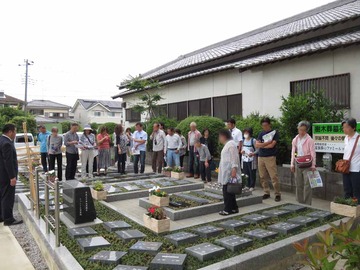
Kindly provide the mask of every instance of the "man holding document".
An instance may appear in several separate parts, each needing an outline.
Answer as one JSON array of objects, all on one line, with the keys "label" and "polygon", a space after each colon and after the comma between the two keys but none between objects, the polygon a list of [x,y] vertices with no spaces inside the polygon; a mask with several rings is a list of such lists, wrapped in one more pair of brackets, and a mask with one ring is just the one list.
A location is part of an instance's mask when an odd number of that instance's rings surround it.
[{"label": "man holding document", "polygon": [[271,122],[270,118],[266,117],[261,120],[261,124],[263,131],[260,133],[256,142],[256,146],[259,150],[258,155],[258,165],[260,180],[262,186],[264,191],[263,199],[267,199],[270,198],[270,190],[268,181],[268,177],[270,176],[275,192],[275,201],[277,202],[281,201],[280,185],[278,176],[276,160],[277,150],[277,144],[279,140],[279,134],[276,130],[272,130],[271,126]]}]

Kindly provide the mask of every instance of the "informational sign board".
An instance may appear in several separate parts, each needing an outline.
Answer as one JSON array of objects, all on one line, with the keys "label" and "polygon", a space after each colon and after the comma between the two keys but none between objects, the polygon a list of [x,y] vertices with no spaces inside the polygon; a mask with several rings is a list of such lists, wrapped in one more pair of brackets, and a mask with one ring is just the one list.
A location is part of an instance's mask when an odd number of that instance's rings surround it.
[{"label": "informational sign board", "polygon": [[[314,123],[312,127],[313,131],[313,138],[315,141],[315,151],[325,153],[344,153],[344,147],[345,147],[344,143],[345,135],[342,129],[341,123]],[[358,132],[360,129],[360,122],[357,126]]]}]

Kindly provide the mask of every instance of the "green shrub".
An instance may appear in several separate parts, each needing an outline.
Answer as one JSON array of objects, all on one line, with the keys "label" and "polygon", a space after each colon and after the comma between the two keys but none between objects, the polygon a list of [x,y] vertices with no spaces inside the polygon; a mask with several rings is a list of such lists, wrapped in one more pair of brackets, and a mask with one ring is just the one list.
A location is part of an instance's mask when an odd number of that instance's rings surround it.
[{"label": "green shrub", "polygon": [[182,133],[185,137],[187,140],[187,135],[190,129],[190,123],[194,121],[197,125],[197,129],[201,132],[207,127],[210,131],[210,136],[214,143],[216,151],[214,156],[218,156],[219,152],[217,149],[218,149],[218,134],[220,130],[225,128],[225,125],[223,120],[219,118],[207,116],[191,116],[181,121],[176,128],[180,129]]},{"label": "green shrub", "polygon": [[104,185],[102,181],[98,180],[96,181],[95,181],[93,185],[93,189],[97,191],[103,191],[104,189]]},{"label": "green shrub", "polygon": [[24,132],[23,127],[23,122],[26,122],[27,124],[27,132],[32,134],[36,134],[37,132],[37,127],[35,118],[33,116],[29,115],[30,116],[16,116],[11,119],[10,122],[16,125],[17,131],[18,133],[22,133]]},{"label": "green shrub", "polygon": [[0,125],[3,126],[7,123],[11,123],[15,124],[19,133],[23,133],[23,122],[27,122],[27,128],[28,132],[34,134],[34,136],[37,132],[36,125],[36,121],[33,115],[29,113],[27,113],[23,111],[19,108],[7,107],[2,107],[4,108],[0,108]]},{"label": "green shrub", "polygon": [[106,126],[108,130],[108,132],[110,135],[114,133],[115,125],[116,127],[117,123],[110,122],[106,122],[108,123],[103,123],[105,124],[101,125],[100,129],[102,126]]},{"label": "green shrub", "polygon": [[153,130],[153,124],[157,122],[162,123],[165,125],[165,128],[174,127],[174,128],[176,127],[178,123],[175,119],[166,117],[159,117],[151,119],[149,122],[148,122],[144,124],[144,129],[147,133],[148,134],[148,138],[147,147],[148,151],[152,151],[152,142],[150,139],[150,135],[152,134]]},{"label": "green shrub", "polygon": [[71,122],[69,121],[63,121],[65,122],[61,122],[62,130],[63,133],[65,133],[69,131],[70,130]]},{"label": "green shrub", "polygon": [[100,125],[94,122],[92,123],[90,123],[90,127],[94,130],[98,131],[99,126]]}]

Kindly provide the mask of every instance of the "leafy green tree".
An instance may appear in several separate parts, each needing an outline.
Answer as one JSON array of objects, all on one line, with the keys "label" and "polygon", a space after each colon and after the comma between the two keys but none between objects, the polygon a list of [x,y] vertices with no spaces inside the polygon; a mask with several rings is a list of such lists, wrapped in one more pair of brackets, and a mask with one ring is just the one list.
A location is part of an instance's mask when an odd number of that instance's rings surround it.
[{"label": "leafy green tree", "polygon": [[127,89],[139,92],[138,96],[139,102],[131,108],[138,112],[147,114],[148,119],[154,118],[158,116],[158,103],[164,98],[156,91],[160,89],[160,84],[158,81],[150,79],[144,79],[140,75],[135,77],[129,75],[129,79],[128,79],[121,83],[121,85],[126,85]]},{"label": "leafy green tree", "polygon": [[117,124],[112,122],[107,122],[100,126],[101,129],[102,126],[106,126],[108,130],[108,132],[111,136],[114,132],[115,128]]},{"label": "leafy green tree", "polygon": [[35,134],[37,133],[36,126],[36,122],[34,116],[31,114],[23,111],[19,108],[9,107],[2,107],[4,108],[0,108],[0,125],[2,126],[6,124],[7,123],[11,123],[15,124],[19,133],[23,133],[23,122],[27,122],[27,129],[29,133]]},{"label": "leafy green tree", "polygon": [[26,122],[27,126],[27,132],[32,134],[36,134],[37,132],[37,127],[35,118],[32,116],[14,116],[9,122],[15,124],[17,128],[17,132],[22,133],[24,132],[23,127],[23,122]]},{"label": "leafy green tree", "polygon": [[99,127],[99,124],[95,123],[95,122],[91,123],[90,124],[90,125],[92,129],[97,131]]},{"label": "leafy green tree", "polygon": [[65,122],[61,122],[62,130],[63,133],[65,133],[69,131],[70,130],[71,122],[69,121],[63,121]]}]

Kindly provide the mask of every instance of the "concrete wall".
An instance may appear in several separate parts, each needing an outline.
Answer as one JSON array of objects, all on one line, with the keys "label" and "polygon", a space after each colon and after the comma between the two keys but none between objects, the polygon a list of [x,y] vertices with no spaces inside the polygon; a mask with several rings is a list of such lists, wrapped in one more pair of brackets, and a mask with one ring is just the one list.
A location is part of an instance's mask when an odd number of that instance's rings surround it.
[{"label": "concrete wall", "polygon": [[[196,99],[242,93],[243,95],[243,115],[245,116],[253,112],[258,111],[262,114],[268,114],[276,116],[280,116],[279,108],[281,104],[281,96],[287,96],[290,92],[290,82],[293,81],[333,75],[345,73],[350,73],[351,101],[351,110],[348,112],[354,117],[360,119],[360,109],[356,102],[360,99],[360,46],[353,46],[323,53],[312,55],[255,68],[241,73],[235,69],[208,75],[164,86],[160,91],[164,98],[160,104],[164,104],[185,101]],[[137,100],[135,95],[130,95],[123,98],[129,108],[135,104]]]}]

